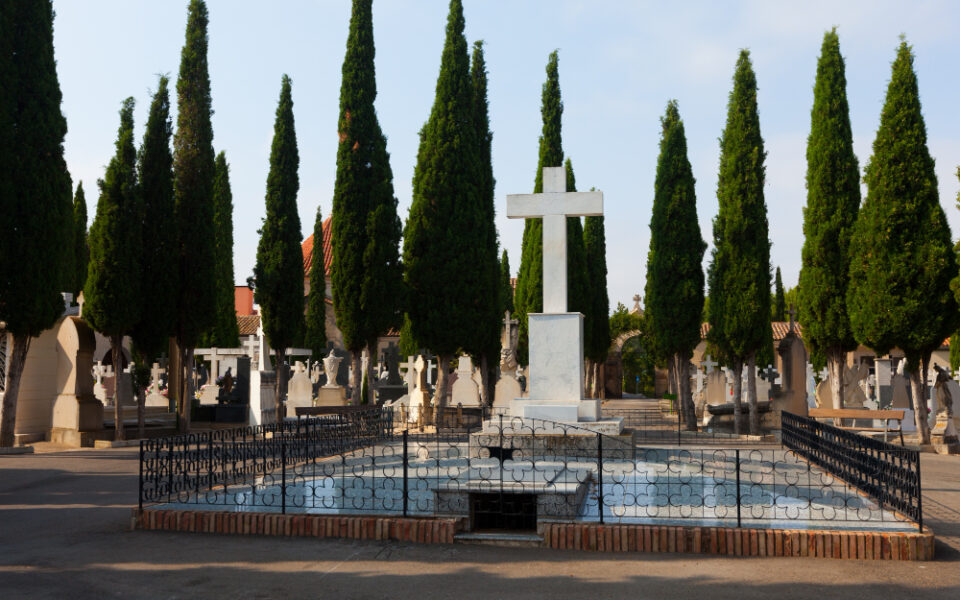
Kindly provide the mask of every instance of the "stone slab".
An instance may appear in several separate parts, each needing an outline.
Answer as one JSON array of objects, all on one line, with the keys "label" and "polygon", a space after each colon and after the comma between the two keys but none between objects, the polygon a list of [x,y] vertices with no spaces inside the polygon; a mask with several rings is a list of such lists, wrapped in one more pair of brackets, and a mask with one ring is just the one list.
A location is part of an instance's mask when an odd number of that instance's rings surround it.
[{"label": "stone slab", "polygon": [[529,315],[529,352],[528,387],[530,399],[537,400],[566,401],[581,401],[584,380],[583,365],[583,315],[579,313],[558,313],[554,314],[534,313]]}]

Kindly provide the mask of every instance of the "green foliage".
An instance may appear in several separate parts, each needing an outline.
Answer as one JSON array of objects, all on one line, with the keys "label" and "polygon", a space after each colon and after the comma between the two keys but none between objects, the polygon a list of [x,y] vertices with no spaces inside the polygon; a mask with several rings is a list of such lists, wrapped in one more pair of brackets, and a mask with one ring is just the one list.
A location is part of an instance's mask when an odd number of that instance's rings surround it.
[{"label": "green foliage", "polygon": [[414,338],[441,356],[451,356],[460,349],[472,344],[472,336],[476,335],[476,321],[484,318],[483,309],[492,296],[482,297],[482,275],[472,257],[486,241],[487,232],[475,223],[484,221],[486,208],[478,184],[478,147],[476,128],[463,126],[474,121],[473,92],[466,41],[463,34],[464,21],[461,0],[451,0],[435,100],[430,116],[420,133],[420,142],[413,182],[413,198],[404,233],[404,250],[405,279],[412,295],[408,311]]},{"label": "green foliage", "polygon": [[326,289],[323,247],[322,214],[318,205],[313,232],[313,246],[309,276],[310,288],[308,294],[305,329],[305,347],[310,348],[312,352],[311,358],[316,361],[322,359],[327,346],[326,327]]},{"label": "green foliage", "polygon": [[[542,219],[526,219],[523,236],[521,260],[515,296],[516,317],[519,321],[519,336],[517,352],[518,361],[523,365],[528,364],[528,314],[541,312],[543,308],[543,264]],[[561,132],[563,106],[560,91],[558,67],[558,51],[550,53],[546,68],[547,78],[543,85],[541,113],[543,125],[539,143],[538,163],[535,176],[534,193],[543,193],[542,171],[544,167],[557,167],[563,164],[563,155]]]},{"label": "green foliage", "polygon": [[847,306],[850,265],[850,242],[861,201],[858,162],[854,152],[846,89],[845,67],[836,30],[825,33],[818,65],[807,150],[807,204],[804,210],[804,241],[797,299],[786,298],[788,305],[798,307],[805,345],[814,356],[851,351],[856,347]]},{"label": "green foliage", "polygon": [[[589,317],[591,313],[590,291],[588,277],[588,271],[584,238],[583,225],[580,217],[567,217],[567,224],[567,307],[570,312],[579,312],[585,315],[584,330],[585,339],[590,339],[591,335],[590,329],[591,321]],[[577,191],[575,177],[571,159],[567,157],[564,164],[566,175],[566,191],[571,192]]]},{"label": "green foliage", "polygon": [[514,291],[511,282],[512,278],[507,251],[503,249],[500,261],[500,313],[501,315],[506,311],[514,312]]},{"label": "green foliage", "polygon": [[402,326],[400,332],[400,337],[398,345],[401,358],[405,359],[410,356],[416,356],[421,352],[422,347],[413,336],[412,327],[409,316],[405,314]]},{"label": "green foliage", "polygon": [[37,336],[56,322],[64,309],[59,287],[63,279],[61,270],[72,247],[69,223],[72,219],[71,200],[72,186],[63,155],[63,141],[68,126],[60,110],[61,98],[53,47],[53,9],[50,1],[6,2],[0,4],[0,78],[3,88],[0,98],[0,215],[0,318],[14,336]]},{"label": "green foliage", "polygon": [[638,330],[642,331],[644,326],[643,316],[629,312],[623,304],[618,302],[615,310],[609,318],[609,329],[611,338],[615,339],[623,333],[630,331]]},{"label": "green foliage", "polygon": [[960,333],[956,332],[950,336],[949,342],[950,348],[949,357],[951,373],[956,374],[960,368]]},{"label": "green foliage", "polygon": [[284,74],[276,115],[265,202],[266,206],[266,217],[261,229],[254,275],[256,280],[255,299],[260,306],[262,327],[271,346],[279,351],[292,347],[301,338],[304,325],[303,302],[303,267],[301,245],[301,229],[297,205],[299,157],[295,129],[290,78]]},{"label": "green foliage", "polygon": [[706,245],[701,235],[696,210],[695,181],[687,154],[687,147],[683,122],[680,118],[676,101],[670,101],[661,120],[662,131],[655,183],[650,246],[647,259],[647,276],[645,290],[645,320],[646,346],[657,361],[664,362],[672,355],[689,355],[700,342],[701,315],[704,299],[704,279],[702,263]]},{"label": "green foliage", "polygon": [[743,362],[750,353],[760,350],[769,338],[770,292],[770,276],[768,226],[763,190],[765,171],[764,163],[765,155],[757,110],[756,79],[747,50],[742,50],[738,59],[729,101],[726,125],[720,140],[721,152],[717,194],[720,210],[713,222],[714,247],[708,273],[710,295],[709,338],[722,356]]},{"label": "green foliage", "polygon": [[771,304],[772,311],[771,315],[772,321],[785,321],[787,314],[787,308],[784,288],[783,286],[780,268],[778,265],[775,272],[774,295]]},{"label": "green foliage", "polygon": [[904,40],[900,45],[892,72],[871,159],[865,170],[868,193],[860,209],[851,240],[851,257],[847,306],[854,337],[881,356],[894,347],[900,347],[914,365],[957,329],[957,307],[949,284],[957,270],[949,227],[939,201],[933,158],[929,154],[911,49]]},{"label": "green foliage", "polygon": [[216,268],[216,307],[214,325],[209,332],[209,345],[219,347],[235,347],[239,345],[239,336],[235,305],[233,257],[233,213],[232,194],[229,176],[229,166],[226,160],[225,154],[222,150],[216,157],[213,191]]},{"label": "green foliage", "polygon": [[215,243],[211,230],[213,223],[213,185],[215,170],[211,117],[212,111],[207,57],[208,41],[207,35],[208,13],[204,0],[191,0],[177,86],[178,108],[177,126],[174,138],[174,174],[175,226],[172,234],[177,236],[179,249],[175,255],[178,262],[177,338],[182,348],[194,347],[201,334],[213,324],[216,304]]},{"label": "green foliage", "polygon": [[584,330],[589,333],[585,341],[585,354],[588,359],[598,363],[605,360],[611,341],[609,322],[609,302],[607,288],[607,268],[605,254],[605,229],[603,216],[587,216],[584,225],[584,246],[588,278],[588,294],[589,306],[586,318],[589,324]]},{"label": "green foliage", "polygon": [[656,363],[651,353],[646,349],[643,338],[635,337],[625,342],[621,352],[621,359],[623,370],[623,391],[629,393],[638,393],[652,398],[655,394],[655,371]]},{"label": "green foliage", "polygon": [[493,174],[491,144],[493,138],[489,123],[487,89],[487,73],[482,41],[476,41],[473,47],[470,72],[471,80],[471,111],[475,134],[474,180],[477,187],[478,203],[474,210],[479,214],[471,228],[471,234],[476,244],[469,249],[473,254],[473,267],[479,279],[474,285],[475,290],[470,298],[473,305],[469,314],[475,315],[473,331],[462,344],[462,349],[476,357],[487,356],[490,364],[495,364],[500,348],[500,326],[503,313],[500,306],[500,266],[497,255],[498,238],[495,220],[495,180]]},{"label": "green foliage", "polygon": [[81,180],[78,184],[74,198],[73,209],[73,249],[74,259],[73,266],[74,270],[71,290],[76,302],[80,292],[83,288],[86,280],[89,258],[89,253],[87,227],[87,209],[84,190]]},{"label": "green foliage", "polygon": [[95,219],[90,231],[90,259],[88,276],[85,287],[84,317],[94,329],[109,337],[126,335],[134,328],[141,314],[140,273],[140,241],[142,214],[136,171],[136,153],[133,137],[134,98],[126,98],[120,113],[120,124],[116,145],[116,153],[108,165],[104,179],[99,181],[100,192]]},{"label": "green foliage", "polygon": [[338,127],[339,139],[332,217],[332,292],[338,325],[348,351],[357,352],[387,329],[400,324],[403,297],[401,281],[402,273],[398,252],[401,225],[397,215],[389,157],[374,106],[376,88],[371,0],[354,0],[343,66]]},{"label": "green foliage", "polygon": [[176,235],[175,206],[173,182],[173,159],[170,147],[172,127],[167,76],[161,76],[151,104],[146,128],[138,157],[138,170],[143,216],[142,232],[140,238],[143,250],[141,256],[141,271],[144,275],[141,282],[142,315],[133,331],[135,344],[148,361],[157,358],[168,349],[168,339],[176,334],[179,265],[172,259],[179,249]]}]

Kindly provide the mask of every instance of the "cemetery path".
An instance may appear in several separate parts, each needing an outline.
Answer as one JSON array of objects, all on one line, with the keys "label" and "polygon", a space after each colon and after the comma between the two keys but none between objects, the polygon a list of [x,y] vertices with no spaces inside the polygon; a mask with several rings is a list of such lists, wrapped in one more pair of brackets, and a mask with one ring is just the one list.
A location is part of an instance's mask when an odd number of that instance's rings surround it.
[{"label": "cemetery path", "polygon": [[913,598],[955,597],[960,589],[960,457],[923,456],[925,518],[938,535],[937,562],[901,563],[807,559],[755,559],[659,554],[610,555],[536,549],[457,545],[420,546],[400,543],[245,537],[129,531],[130,511],[137,498],[137,452],[133,448],[46,453],[0,457],[0,598],[190,598],[194,597],[265,598],[295,597],[374,598],[584,598],[661,598],[665,597],[756,598],[844,598],[891,594]]}]

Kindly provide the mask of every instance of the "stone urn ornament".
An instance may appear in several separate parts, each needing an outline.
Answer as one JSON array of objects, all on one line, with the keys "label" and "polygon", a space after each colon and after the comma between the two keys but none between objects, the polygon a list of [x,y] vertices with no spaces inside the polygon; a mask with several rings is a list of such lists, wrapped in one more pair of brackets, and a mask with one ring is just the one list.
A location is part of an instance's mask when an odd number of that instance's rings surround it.
[{"label": "stone urn ornament", "polygon": [[339,366],[343,358],[336,356],[332,348],[329,355],[323,359],[324,371],[327,376],[327,381],[323,387],[326,388],[337,388],[339,387],[336,381],[337,375],[339,371]]}]

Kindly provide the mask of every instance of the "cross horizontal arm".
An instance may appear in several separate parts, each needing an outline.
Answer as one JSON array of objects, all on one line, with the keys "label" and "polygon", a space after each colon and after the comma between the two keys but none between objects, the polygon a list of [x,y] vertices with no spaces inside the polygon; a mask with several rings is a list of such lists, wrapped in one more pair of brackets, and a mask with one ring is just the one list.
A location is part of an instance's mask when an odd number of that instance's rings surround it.
[{"label": "cross horizontal arm", "polygon": [[593,192],[572,192],[529,194],[513,194],[507,196],[507,207],[506,212],[508,218],[541,218],[547,215],[561,215],[570,217],[579,216],[603,216],[603,192]]}]

